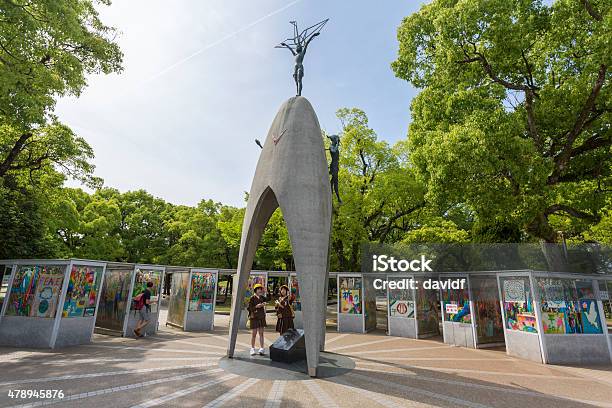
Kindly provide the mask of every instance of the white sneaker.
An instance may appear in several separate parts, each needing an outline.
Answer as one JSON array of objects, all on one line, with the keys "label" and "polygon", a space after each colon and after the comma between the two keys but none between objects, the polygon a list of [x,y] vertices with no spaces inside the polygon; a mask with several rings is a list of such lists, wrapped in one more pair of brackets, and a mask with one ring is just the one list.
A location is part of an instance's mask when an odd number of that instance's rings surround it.
[{"label": "white sneaker", "polygon": [[260,348],[259,350],[259,354],[263,356],[264,354],[265,356],[265,352],[264,348]]},{"label": "white sneaker", "polygon": [[251,348],[250,351],[250,355],[253,356],[257,354],[255,348]]}]

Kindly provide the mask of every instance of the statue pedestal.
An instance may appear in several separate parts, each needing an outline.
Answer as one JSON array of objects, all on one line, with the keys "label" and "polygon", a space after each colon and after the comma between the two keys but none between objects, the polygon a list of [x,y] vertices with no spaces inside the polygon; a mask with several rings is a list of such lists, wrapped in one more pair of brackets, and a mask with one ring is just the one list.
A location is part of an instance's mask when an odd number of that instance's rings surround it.
[{"label": "statue pedestal", "polygon": [[304,336],[304,331],[297,329],[290,329],[279,337],[270,347],[270,359],[273,361],[288,363],[304,360],[306,359],[306,352]]}]

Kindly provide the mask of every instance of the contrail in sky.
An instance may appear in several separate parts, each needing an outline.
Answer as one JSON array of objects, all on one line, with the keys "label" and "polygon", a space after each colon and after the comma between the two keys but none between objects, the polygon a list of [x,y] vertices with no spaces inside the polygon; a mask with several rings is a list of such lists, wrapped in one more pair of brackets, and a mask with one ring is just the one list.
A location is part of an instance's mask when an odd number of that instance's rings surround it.
[{"label": "contrail in sky", "polygon": [[209,44],[189,55],[179,60],[158,72],[143,82],[145,83],[149,82],[165,74],[175,68],[181,65],[202,53],[249,29],[263,21],[287,9],[300,2],[302,0],[295,0],[282,7],[252,22],[233,32],[228,34],[221,38]]}]

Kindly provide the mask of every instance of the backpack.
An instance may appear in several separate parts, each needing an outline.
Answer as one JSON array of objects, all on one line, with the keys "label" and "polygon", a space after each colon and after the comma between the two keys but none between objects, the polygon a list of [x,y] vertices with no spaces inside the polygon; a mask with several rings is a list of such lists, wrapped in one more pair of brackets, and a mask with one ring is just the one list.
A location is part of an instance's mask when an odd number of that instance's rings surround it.
[{"label": "backpack", "polygon": [[144,306],[144,293],[142,293],[138,295],[133,299],[133,309],[136,310],[141,310]]}]

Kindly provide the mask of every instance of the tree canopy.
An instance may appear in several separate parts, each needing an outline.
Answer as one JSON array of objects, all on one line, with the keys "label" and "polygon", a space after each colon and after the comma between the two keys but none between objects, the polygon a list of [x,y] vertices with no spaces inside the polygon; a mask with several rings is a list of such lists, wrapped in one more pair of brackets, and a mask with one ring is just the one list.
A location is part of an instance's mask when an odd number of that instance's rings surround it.
[{"label": "tree canopy", "polygon": [[120,72],[123,55],[114,40],[115,30],[102,23],[96,9],[96,4],[109,5],[111,1],[55,0],[30,1],[8,0],[0,3],[0,177],[4,177],[7,173],[22,170],[37,171],[47,164],[52,164],[60,171],[94,185],[100,181],[90,177],[93,166],[87,162],[93,155],[90,146],[52,116],[57,97],[69,95],[78,96],[86,85],[86,74]]},{"label": "tree canopy", "polygon": [[398,31],[399,53],[392,67],[397,76],[422,89],[411,106],[412,118],[408,138],[410,161],[427,188],[426,199],[429,204],[442,208],[465,206],[482,226],[503,221],[517,226],[531,237],[549,242],[557,242],[559,230],[578,237],[597,225],[609,210],[612,167],[611,95],[610,76],[612,25],[611,2],[559,0],[553,2],[514,0],[434,0],[403,21]]},{"label": "tree canopy", "polygon": [[[479,243],[557,241],[561,234],[570,241],[612,244],[612,186],[611,75],[612,3],[602,0],[559,0],[552,2],[529,0],[434,0],[403,20],[398,30],[399,52],[391,67],[395,75],[421,89],[412,102],[408,137],[390,145],[371,128],[366,112],[358,108],[341,108],[336,113],[341,126],[339,187],[342,203],[333,198],[330,270],[360,271],[363,244]],[[81,94],[89,74],[121,72],[122,54],[115,41],[116,31],[99,20],[97,8],[110,4],[107,0],[44,0],[32,2],[9,0],[0,3],[0,258],[65,257],[224,268],[236,268],[245,210],[206,199],[193,206],[172,204],[143,190],[123,192],[105,186],[94,172],[92,147],[53,114],[57,97]],[[281,210],[276,210],[264,232],[252,267],[260,269],[294,270],[291,245]],[[68,176],[86,185],[90,192],[63,185]]]}]

